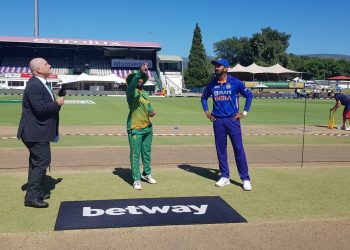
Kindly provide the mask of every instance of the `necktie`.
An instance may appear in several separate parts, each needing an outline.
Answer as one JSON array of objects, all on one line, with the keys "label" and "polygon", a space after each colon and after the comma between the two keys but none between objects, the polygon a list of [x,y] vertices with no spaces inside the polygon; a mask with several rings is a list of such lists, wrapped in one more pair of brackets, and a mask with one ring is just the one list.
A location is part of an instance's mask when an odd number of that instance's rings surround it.
[{"label": "necktie", "polygon": [[50,83],[46,81],[46,85],[49,90],[51,91],[51,87]]},{"label": "necktie", "polygon": [[48,90],[53,100],[54,100],[54,97],[53,92],[52,92],[50,83],[49,83],[46,81],[45,83]]}]

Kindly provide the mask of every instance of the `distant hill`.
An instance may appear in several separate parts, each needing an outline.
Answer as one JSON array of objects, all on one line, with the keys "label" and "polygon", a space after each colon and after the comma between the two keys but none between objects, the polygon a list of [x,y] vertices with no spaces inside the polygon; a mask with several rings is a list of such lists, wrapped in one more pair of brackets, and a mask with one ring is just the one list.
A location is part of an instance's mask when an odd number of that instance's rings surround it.
[{"label": "distant hill", "polygon": [[343,59],[349,61],[350,61],[350,56],[348,55],[332,54],[305,54],[300,56],[313,57],[321,58],[334,59],[339,60]]}]

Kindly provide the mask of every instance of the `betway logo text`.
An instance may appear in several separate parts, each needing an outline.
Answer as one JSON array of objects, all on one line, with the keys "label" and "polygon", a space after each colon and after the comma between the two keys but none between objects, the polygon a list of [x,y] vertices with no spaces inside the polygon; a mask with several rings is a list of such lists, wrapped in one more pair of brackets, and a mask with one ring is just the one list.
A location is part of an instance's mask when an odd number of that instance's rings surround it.
[{"label": "betway logo text", "polygon": [[134,215],[144,214],[145,213],[152,214],[161,213],[159,214],[176,213],[192,213],[195,215],[202,215],[206,213],[208,205],[200,205],[199,207],[194,205],[183,205],[165,206],[159,207],[157,206],[149,207],[142,205],[137,206],[128,206],[125,208],[118,208],[118,207],[106,209],[106,210],[102,209],[87,207],[83,207],[83,216],[85,217],[100,216],[105,214],[115,216],[120,215],[124,215],[128,213]]}]

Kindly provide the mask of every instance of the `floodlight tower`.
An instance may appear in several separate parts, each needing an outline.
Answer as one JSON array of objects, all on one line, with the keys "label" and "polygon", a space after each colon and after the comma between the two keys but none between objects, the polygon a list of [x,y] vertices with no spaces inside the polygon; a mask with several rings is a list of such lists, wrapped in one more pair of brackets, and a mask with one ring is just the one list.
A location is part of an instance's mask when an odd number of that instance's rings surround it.
[{"label": "floodlight tower", "polygon": [[39,37],[39,19],[38,4],[38,0],[34,0],[34,37],[37,38]]}]

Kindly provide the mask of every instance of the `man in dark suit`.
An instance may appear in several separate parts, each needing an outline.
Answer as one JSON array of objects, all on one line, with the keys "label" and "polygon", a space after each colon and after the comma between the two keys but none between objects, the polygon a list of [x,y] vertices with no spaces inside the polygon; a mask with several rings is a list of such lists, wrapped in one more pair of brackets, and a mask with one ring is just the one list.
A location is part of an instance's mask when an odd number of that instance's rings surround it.
[{"label": "man in dark suit", "polygon": [[45,177],[47,169],[51,162],[51,157],[50,142],[57,142],[58,138],[59,114],[60,109],[64,102],[64,97],[59,97],[56,99],[47,85],[46,79],[51,73],[51,66],[44,58],[35,58],[30,61],[30,66],[33,76],[27,83],[23,96],[22,109],[22,114],[19,125],[17,136],[18,139],[22,139],[23,142],[30,152],[29,160],[28,180],[25,198],[24,205],[39,208],[46,208],[49,204],[43,200],[49,198],[49,194],[44,194],[43,181]]}]

